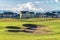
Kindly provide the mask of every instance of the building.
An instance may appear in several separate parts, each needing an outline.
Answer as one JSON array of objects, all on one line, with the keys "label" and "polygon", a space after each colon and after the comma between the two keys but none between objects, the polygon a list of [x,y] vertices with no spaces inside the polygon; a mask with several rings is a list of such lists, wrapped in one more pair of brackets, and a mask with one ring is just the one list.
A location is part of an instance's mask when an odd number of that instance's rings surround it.
[{"label": "building", "polygon": [[30,14],[30,18],[34,18],[35,17],[35,13],[33,12],[29,12]]},{"label": "building", "polygon": [[29,17],[29,12],[27,11],[21,11],[20,14],[20,18],[25,18]]},{"label": "building", "polygon": [[39,17],[42,18],[47,18],[47,15],[45,14],[40,14]]},{"label": "building", "polygon": [[0,13],[0,18],[3,18],[4,17],[2,13]]},{"label": "building", "polygon": [[0,18],[20,18],[20,15],[16,13],[10,12],[3,12],[5,13],[0,13]]},{"label": "building", "polygon": [[42,18],[46,18],[47,15],[43,13],[36,13],[35,17]]},{"label": "building", "polygon": [[44,13],[47,15],[47,18],[57,18],[57,15],[56,14],[51,12],[52,13],[49,12]]},{"label": "building", "polygon": [[60,18],[60,11],[56,12],[57,16],[57,18]]},{"label": "building", "polygon": [[38,17],[38,19],[41,13],[37,13],[36,12],[35,17]]},{"label": "building", "polygon": [[25,11],[21,11],[20,14],[20,18],[33,18],[35,16],[34,13],[34,12]]}]

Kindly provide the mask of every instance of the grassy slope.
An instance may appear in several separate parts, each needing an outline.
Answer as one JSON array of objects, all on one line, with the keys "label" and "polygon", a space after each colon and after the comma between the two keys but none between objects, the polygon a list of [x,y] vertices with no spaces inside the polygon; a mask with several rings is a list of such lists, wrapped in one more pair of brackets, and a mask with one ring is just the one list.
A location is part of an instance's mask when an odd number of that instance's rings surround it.
[{"label": "grassy slope", "polygon": [[[41,19],[35,18],[37,19],[33,18],[35,19],[27,19],[27,22],[26,20],[22,21],[17,22],[19,21],[13,21],[15,22],[12,21],[8,21],[10,22],[6,21],[2,20],[4,21],[0,20],[0,40],[60,40],[60,19]],[[49,26],[53,29],[50,29],[54,31],[54,34],[34,34],[22,33],[10,33],[5,31],[8,30],[4,27],[11,25],[12,26],[18,26],[22,28],[24,27],[21,25],[27,23],[31,23],[31,24],[44,25]],[[36,22],[32,22],[34,20]],[[29,22],[30,20],[31,22]],[[43,21],[42,22],[42,20],[43,20]]]}]

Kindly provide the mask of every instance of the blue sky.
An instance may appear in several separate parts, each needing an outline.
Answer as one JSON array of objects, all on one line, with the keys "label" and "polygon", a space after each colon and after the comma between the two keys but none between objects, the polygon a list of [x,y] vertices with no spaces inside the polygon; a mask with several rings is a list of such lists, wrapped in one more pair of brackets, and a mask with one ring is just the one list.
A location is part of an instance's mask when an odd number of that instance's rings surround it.
[{"label": "blue sky", "polygon": [[2,9],[3,11],[3,9],[15,11],[17,11],[28,10],[31,11],[47,11],[56,10],[60,10],[60,0],[0,0],[0,9]]}]

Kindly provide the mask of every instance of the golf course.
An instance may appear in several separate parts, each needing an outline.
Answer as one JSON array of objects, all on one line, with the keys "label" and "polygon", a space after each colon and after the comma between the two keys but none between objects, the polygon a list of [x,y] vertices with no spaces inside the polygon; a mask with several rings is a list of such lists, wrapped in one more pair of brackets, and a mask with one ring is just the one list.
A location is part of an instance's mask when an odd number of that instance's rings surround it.
[{"label": "golf course", "polygon": [[[0,40],[60,40],[60,18],[37,18],[23,19],[11,19],[5,18],[7,19],[0,19]],[[22,25],[24,24],[34,24],[38,26],[39,26],[40,29],[42,29],[37,31],[39,32],[34,31],[33,33],[21,32],[9,32],[6,30],[10,30],[9,29],[5,27],[10,26],[15,26],[21,28],[19,29],[24,29],[26,27]],[[42,24],[44,27],[41,26]],[[47,27],[45,27],[45,26],[46,26]],[[37,29],[38,29],[39,28],[37,28]],[[42,31],[43,30],[45,31]]]}]

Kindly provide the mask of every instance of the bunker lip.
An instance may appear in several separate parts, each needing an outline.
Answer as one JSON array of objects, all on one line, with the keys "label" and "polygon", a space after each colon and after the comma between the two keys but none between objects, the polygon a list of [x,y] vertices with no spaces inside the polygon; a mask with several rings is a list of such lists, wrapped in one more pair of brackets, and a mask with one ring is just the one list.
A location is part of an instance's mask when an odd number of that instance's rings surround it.
[{"label": "bunker lip", "polygon": [[8,26],[5,28],[10,29],[20,29],[20,27],[14,26]]},{"label": "bunker lip", "polygon": [[18,30],[20,29],[16,30],[18,29],[11,29],[6,31],[11,32],[23,32],[23,30]]},{"label": "bunker lip", "polygon": [[23,26],[30,28],[37,28],[37,25],[33,24],[23,24]]}]

